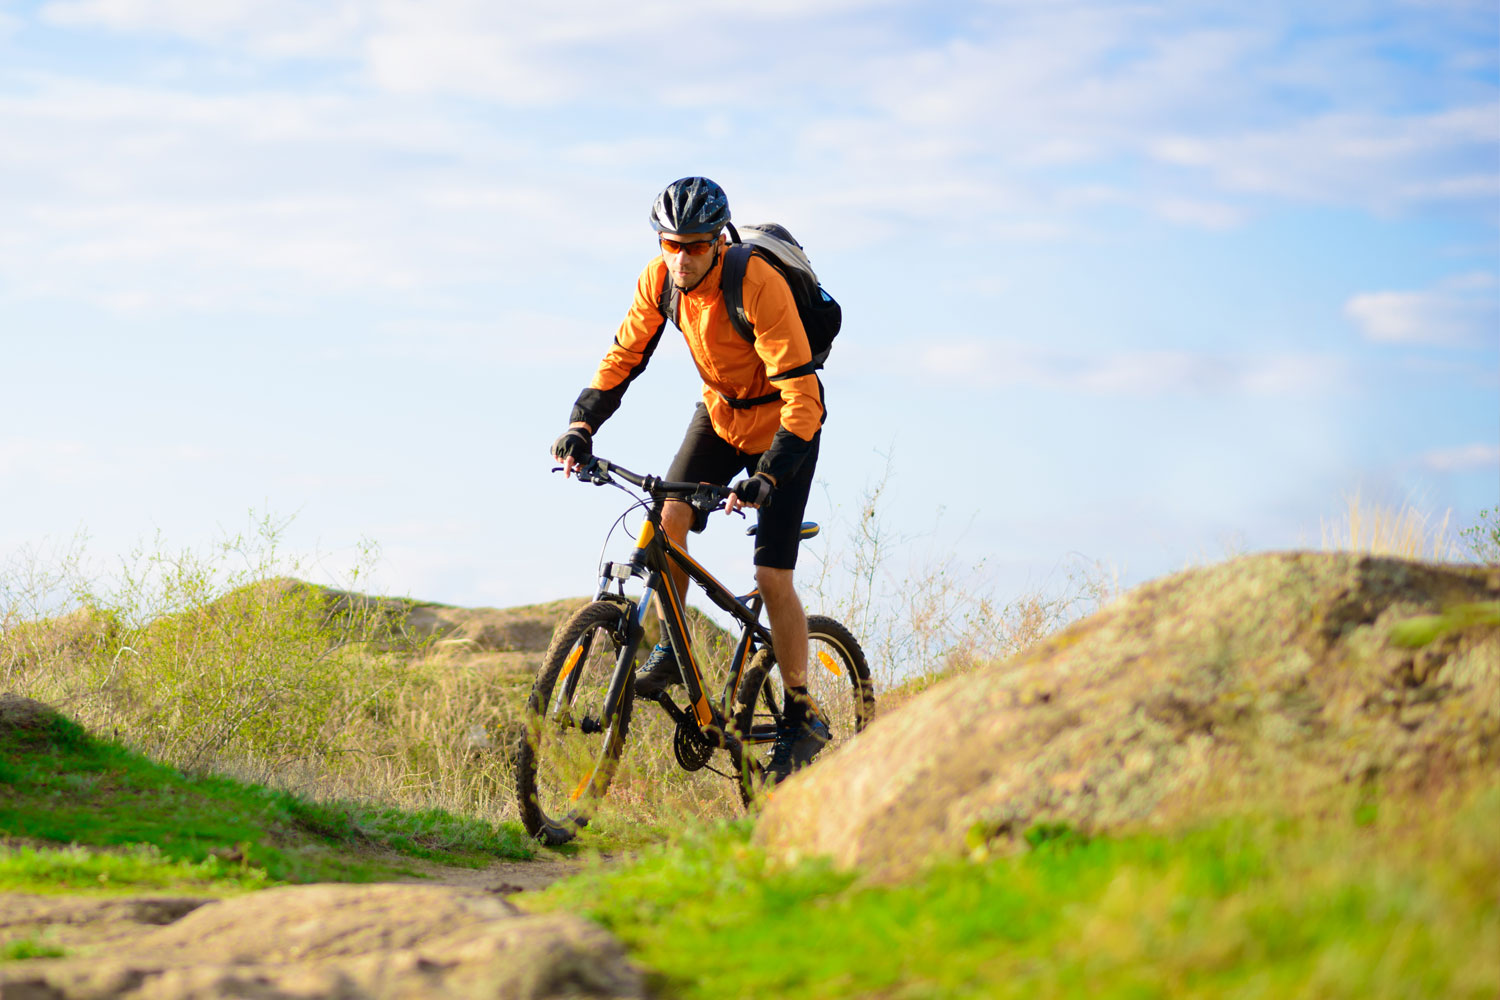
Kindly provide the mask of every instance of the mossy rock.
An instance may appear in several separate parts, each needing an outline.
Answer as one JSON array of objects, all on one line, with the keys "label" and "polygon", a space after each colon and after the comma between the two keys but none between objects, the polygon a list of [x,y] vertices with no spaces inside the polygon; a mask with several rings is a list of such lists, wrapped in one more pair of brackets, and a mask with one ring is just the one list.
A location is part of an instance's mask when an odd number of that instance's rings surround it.
[{"label": "mossy rock", "polygon": [[1085,832],[1173,825],[1252,802],[1313,796],[1350,786],[1429,795],[1493,771],[1500,762],[1500,628],[1492,612],[1500,595],[1500,568],[1425,563],[1349,554],[1282,553],[1251,556],[1153,581],[1020,656],[942,682],[875,724],[842,750],[777,789],[757,826],[757,839],[783,855],[828,855],[841,864],[901,875],[937,856],[1020,841],[1036,824],[1061,824]]}]

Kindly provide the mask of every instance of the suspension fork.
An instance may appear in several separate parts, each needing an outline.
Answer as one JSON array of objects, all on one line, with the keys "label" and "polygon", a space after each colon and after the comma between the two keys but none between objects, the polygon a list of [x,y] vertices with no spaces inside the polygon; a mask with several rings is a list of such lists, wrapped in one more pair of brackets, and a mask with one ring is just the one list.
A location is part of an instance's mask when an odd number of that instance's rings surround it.
[{"label": "suspension fork", "polygon": [[632,606],[629,602],[622,606],[621,628],[624,633],[603,707],[602,719],[609,720],[617,718],[626,685],[634,669],[634,660],[643,633],[644,621],[654,595],[661,586],[661,571],[652,566],[652,553],[661,551],[661,542],[655,538],[660,531],[660,500],[649,508],[647,519],[642,525],[631,561],[632,571],[647,570],[645,589],[638,603]]}]

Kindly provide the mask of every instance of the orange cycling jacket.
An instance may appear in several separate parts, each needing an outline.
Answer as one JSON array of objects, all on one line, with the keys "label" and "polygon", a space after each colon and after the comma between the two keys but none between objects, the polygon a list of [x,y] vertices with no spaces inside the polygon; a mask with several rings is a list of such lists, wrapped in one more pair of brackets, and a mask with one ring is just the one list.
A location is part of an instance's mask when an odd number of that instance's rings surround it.
[{"label": "orange cycling jacket", "polygon": [[[812,353],[789,286],[772,265],[752,254],[743,281],[744,309],[756,334],[753,346],[734,330],[720,285],[723,255],[695,289],[678,294],[677,321],[703,381],[702,398],[717,435],[740,451],[762,456],[756,468],[781,484],[799,469],[826,415],[820,381],[811,369]],[[641,272],[630,309],[591,382],[576,400],[570,420],[586,422],[594,431],[617,410],[626,388],[645,368],[659,342],[667,320],[658,304],[668,275],[665,261],[658,256]]]}]

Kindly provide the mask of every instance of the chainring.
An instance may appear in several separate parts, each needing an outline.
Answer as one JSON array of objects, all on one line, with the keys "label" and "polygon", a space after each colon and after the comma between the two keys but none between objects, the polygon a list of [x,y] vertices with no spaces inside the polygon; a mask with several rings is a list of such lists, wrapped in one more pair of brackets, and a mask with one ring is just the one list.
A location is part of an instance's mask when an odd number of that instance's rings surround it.
[{"label": "chainring", "polygon": [[699,770],[706,766],[716,748],[706,741],[697,726],[688,719],[679,720],[674,733],[673,744],[674,756],[681,767],[690,772]]}]

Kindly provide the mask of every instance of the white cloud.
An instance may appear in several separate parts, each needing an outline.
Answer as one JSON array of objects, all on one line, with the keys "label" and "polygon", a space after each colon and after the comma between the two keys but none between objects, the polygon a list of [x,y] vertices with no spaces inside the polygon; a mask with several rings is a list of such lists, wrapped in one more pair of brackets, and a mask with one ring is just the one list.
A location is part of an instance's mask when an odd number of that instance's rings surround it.
[{"label": "white cloud", "polygon": [[[611,230],[558,179],[563,171],[526,141],[491,131],[456,115],[376,97],[343,95],[302,96],[289,92],[195,95],[156,87],[110,86],[48,76],[31,76],[23,93],[0,94],[0,208],[8,223],[0,229],[0,290],[8,299],[67,296],[132,314],[209,309],[279,310],[298,297],[370,291],[387,296],[431,295],[458,284],[507,274],[576,242],[578,233],[594,230],[607,242]],[[588,189],[607,197],[619,181],[595,178]],[[598,172],[587,164],[563,169]]]},{"label": "white cloud", "polygon": [[[681,10],[666,0],[648,0],[626,5],[609,0],[578,0],[564,7],[509,3],[486,3],[470,0],[218,0],[210,5],[187,0],[52,0],[42,6],[42,17],[53,24],[110,28],[118,31],[167,33],[193,39],[237,38],[252,46],[307,31],[309,25],[340,24],[348,36],[367,30],[456,35],[496,32],[506,28],[530,44],[571,44],[608,39],[644,38],[660,35],[660,25]],[[709,26],[731,16],[740,24],[772,24],[849,14],[894,5],[892,0],[772,0],[748,8],[734,0],[702,0],[696,11]]]},{"label": "white cloud", "polygon": [[1166,197],[1158,200],[1155,205],[1156,211],[1166,220],[1210,230],[1228,230],[1240,225],[1246,220],[1248,214],[1244,208],[1220,201],[1208,201],[1192,199]]},{"label": "white cloud", "polygon": [[1273,130],[1216,136],[1164,136],[1152,142],[1151,154],[1164,163],[1208,172],[1222,190],[1393,210],[1415,203],[1488,199],[1500,193],[1500,175],[1493,170],[1493,151],[1500,142],[1500,102],[1489,102],[1424,114],[1339,113],[1310,118]]},{"label": "white cloud", "polygon": [[397,93],[420,94],[439,92],[492,98],[519,105],[551,105],[580,95],[589,83],[584,77],[557,74],[538,64],[536,51],[525,46],[525,40],[503,33],[471,32],[441,32],[431,30],[398,34],[379,34],[369,40],[365,49],[371,77],[380,87]]},{"label": "white cloud", "polygon": [[121,313],[243,309],[278,311],[292,295],[315,292],[324,296],[374,288],[397,292],[440,281],[444,262],[419,262],[406,254],[398,234],[413,227],[408,206],[394,205],[377,214],[355,199],[324,198],[173,205],[148,201],[86,207],[40,206],[20,216],[44,237],[24,246],[0,246],[0,254],[13,297],[63,297],[93,301]]},{"label": "white cloud", "polygon": [[914,50],[901,47],[834,64],[845,94],[854,94],[860,113],[820,113],[802,127],[804,159],[837,162],[852,191],[932,187],[938,180],[984,192],[968,201],[981,227],[985,216],[1003,221],[1024,205],[1057,221],[1073,213],[1069,167],[1113,179],[1142,161],[1161,169],[1134,172],[1131,185],[1114,185],[1116,202],[1188,226],[1225,230],[1241,224],[1268,200],[1290,199],[1389,212],[1439,203],[1489,208],[1500,185],[1493,154],[1500,141],[1500,111],[1492,87],[1440,89],[1380,55],[1380,44],[1422,46],[1409,39],[1386,39],[1370,24],[1349,26],[1357,44],[1330,30],[1325,38],[1288,40],[1298,27],[1285,15],[1245,16],[1228,28],[1205,30],[1182,8],[1076,5],[1010,5],[961,39]]},{"label": "white cloud", "polygon": [[[679,10],[663,0],[634,4],[589,0],[563,6],[495,4],[466,0],[356,2],[137,0],[53,0],[42,13],[55,24],[174,34],[207,43],[235,42],[260,55],[315,54],[356,64],[375,88],[410,97],[464,96],[511,107],[588,109],[609,117],[577,148],[580,156],[638,137],[644,122],[662,142],[680,136],[682,110],[701,107],[718,122],[737,119],[736,140],[756,148],[783,146],[791,135],[799,168],[815,162],[849,182],[847,200],[869,214],[888,193],[920,186],[974,190],[996,224],[1010,224],[1017,203],[1060,214],[1057,167],[1111,168],[1140,157],[1172,167],[1171,177],[1144,177],[1127,194],[1142,210],[1194,227],[1228,228],[1248,217],[1243,197],[1296,198],[1389,209],[1435,201],[1471,202],[1494,197],[1497,117],[1493,99],[1462,99],[1484,88],[1442,88],[1415,60],[1392,60],[1389,50],[1450,53],[1471,19],[1461,10],[1371,11],[1356,5],[1261,5],[1209,20],[1195,5],[1128,6],[1096,2],[961,4],[947,33],[927,31],[923,12],[884,0],[834,0],[753,5],[707,0],[694,8],[693,45],[674,54],[673,73],[663,72],[658,36]],[[839,43],[804,47],[791,41],[800,29]]]},{"label": "white cloud", "polygon": [[[1031,3],[962,6],[946,34],[910,6],[874,0],[755,5],[712,0],[695,10],[696,47],[663,73],[655,35],[677,9],[661,0],[643,6],[596,0],[556,8],[452,0],[312,3],[299,0],[53,0],[41,9],[50,24],[189,38],[208,61],[238,47],[252,54],[249,85],[208,74],[212,90],[0,74],[0,269],[13,295],[79,294],[129,312],[280,302],[300,288],[427,295],[535,260],[506,237],[524,231],[529,242],[601,228],[596,206],[617,191],[638,192],[686,159],[722,166],[784,217],[832,236],[828,249],[884,243],[962,213],[966,232],[1018,245],[1097,237],[1109,216],[1132,211],[1197,229],[1230,230],[1254,216],[1265,198],[1294,198],[1378,208],[1493,201],[1497,105],[1443,93],[1387,97],[1409,80],[1409,66],[1377,54],[1375,18],[1343,12],[1292,15],[1273,6],[1205,23],[1194,7]],[[321,57],[332,74],[271,89],[279,56]],[[1302,17],[1350,20],[1358,44],[1318,31],[1289,45]],[[1388,316],[1425,305],[1374,301],[1356,309]],[[796,31],[815,28],[838,45],[796,45]]]},{"label": "white cloud", "polygon": [[[206,44],[229,45],[261,57],[355,59],[377,86],[398,93],[476,97],[516,106],[552,105],[579,97],[609,101],[625,92],[649,91],[663,100],[684,90],[659,68],[661,26],[680,18],[680,7],[662,0],[623,4],[609,0],[581,0],[567,5],[493,4],[464,0],[349,0],[228,0],[205,4],[192,0],[53,0],[42,7],[42,18],[55,25],[175,36]],[[736,53],[751,55],[757,42],[773,42],[788,24],[856,14],[867,9],[892,6],[890,0],[779,1],[747,7],[729,0],[705,0],[693,10],[697,45],[675,53],[676,66],[688,62],[701,78]],[[775,52],[787,46],[767,46],[762,52]]]},{"label": "white cloud", "polygon": [[209,4],[192,0],[55,0],[41,7],[41,19],[58,27],[103,28],[129,33],[174,35],[202,43],[237,42],[253,53],[274,57],[330,55],[346,51],[375,11],[375,5],[347,0],[215,0]]},{"label": "white cloud", "polygon": [[1272,397],[1328,393],[1340,389],[1346,382],[1344,365],[1336,359],[1317,355],[1219,356],[1181,351],[1139,351],[1087,356],[1045,351],[1017,341],[962,340],[928,345],[920,356],[919,367],[926,374],[961,384],[989,387],[1020,385],[1091,395],[1152,397],[1230,393]]},{"label": "white cloud", "polygon": [[1425,290],[1380,291],[1360,293],[1350,298],[1344,307],[1344,313],[1368,340],[1380,343],[1449,346],[1494,346],[1500,338],[1500,297],[1496,293],[1495,275],[1482,272],[1453,277]]},{"label": "white cloud", "polygon": [[1443,472],[1462,472],[1488,469],[1500,476],[1500,446],[1478,443],[1453,448],[1436,450],[1424,454],[1421,460],[1423,465],[1431,470]]}]

